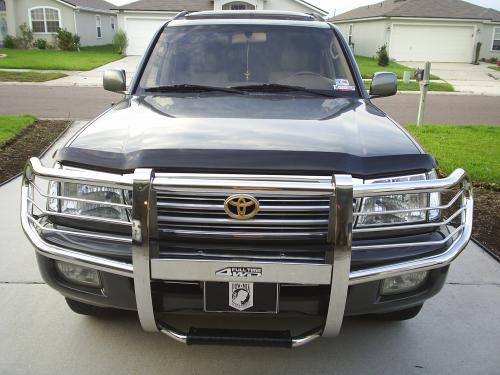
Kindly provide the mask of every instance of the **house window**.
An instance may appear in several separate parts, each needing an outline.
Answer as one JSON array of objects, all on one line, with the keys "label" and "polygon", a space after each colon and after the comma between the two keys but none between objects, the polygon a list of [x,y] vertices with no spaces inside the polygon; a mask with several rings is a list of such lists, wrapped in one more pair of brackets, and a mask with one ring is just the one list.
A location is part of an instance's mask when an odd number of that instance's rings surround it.
[{"label": "house window", "polygon": [[493,35],[492,50],[495,51],[500,51],[500,27],[495,27],[493,31]]},{"label": "house window", "polygon": [[353,30],[353,26],[351,23],[349,26],[348,41],[348,43],[351,47],[352,43]]},{"label": "house window", "polygon": [[224,10],[255,10],[255,6],[251,4],[244,2],[229,2],[231,3],[224,4],[222,8]]},{"label": "house window", "polygon": [[102,38],[102,31],[101,22],[101,18],[98,14],[96,17],[96,26],[97,38]]},{"label": "house window", "polygon": [[45,7],[38,7],[30,9],[30,22],[32,31],[36,33],[55,33],[59,30],[60,26],[60,14],[59,10],[55,8]]},{"label": "house window", "polygon": [[110,17],[111,29],[113,32],[115,29],[115,18],[116,17],[112,16]]}]

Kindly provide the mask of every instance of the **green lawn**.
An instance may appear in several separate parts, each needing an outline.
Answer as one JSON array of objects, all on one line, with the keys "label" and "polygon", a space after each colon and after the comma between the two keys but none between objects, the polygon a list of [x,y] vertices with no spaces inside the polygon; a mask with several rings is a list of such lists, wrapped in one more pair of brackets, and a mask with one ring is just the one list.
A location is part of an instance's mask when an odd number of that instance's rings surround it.
[{"label": "green lawn", "polygon": [[0,115],[0,147],[4,144],[9,140],[15,137],[21,130],[30,125],[36,120],[36,117],[29,115],[20,115],[16,116],[12,115]]},{"label": "green lawn", "polygon": [[65,77],[68,75],[61,73],[52,73],[30,72],[24,72],[4,71],[0,70],[0,82],[43,82]]},{"label": "green lawn", "polygon": [[36,69],[45,70],[90,70],[110,62],[121,59],[123,56],[115,52],[110,44],[105,46],[82,47],[80,52],[76,51],[42,50],[35,49],[29,50],[0,48],[0,54],[7,54],[6,58],[0,58],[0,68]]},{"label": "green lawn", "polygon": [[[384,71],[392,72],[397,75],[398,79],[402,79],[405,70],[411,72],[409,76],[413,77],[415,69],[399,64],[395,62],[391,62],[388,66],[383,67],[378,65],[377,60],[371,57],[356,56],[356,61],[361,72],[362,78],[373,78],[374,73]],[[436,80],[441,78],[431,74],[431,79]]]},{"label": "green lawn", "polygon": [[489,66],[489,68],[495,70],[500,71],[500,66]]},{"label": "green lawn", "polygon": [[[455,91],[454,87],[450,84],[445,82],[431,82],[429,86],[429,91],[438,91],[451,92]],[[409,83],[405,83],[402,81],[398,81],[398,90],[403,91],[419,91],[420,87],[418,83],[414,81],[410,81]],[[371,82],[370,80],[364,80],[365,86],[367,90],[369,90]]]},{"label": "green lawn", "polygon": [[443,125],[427,125],[420,127],[412,125],[407,128],[416,138],[426,151],[435,156],[439,163],[439,168],[444,174],[448,174],[457,168],[464,168],[470,175],[474,183],[486,185],[496,188],[500,187],[500,126],[475,125],[469,126]]}]

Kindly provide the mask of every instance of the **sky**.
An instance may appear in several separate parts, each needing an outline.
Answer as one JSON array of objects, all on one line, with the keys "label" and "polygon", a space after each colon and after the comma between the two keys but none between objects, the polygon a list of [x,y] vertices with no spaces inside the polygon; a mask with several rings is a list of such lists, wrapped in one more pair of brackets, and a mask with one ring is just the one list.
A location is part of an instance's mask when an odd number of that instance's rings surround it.
[{"label": "sky", "polygon": [[[305,0],[329,12],[331,17],[336,13],[337,15],[358,7],[366,5],[380,2],[382,0]],[[500,10],[500,0],[468,0],[468,2],[485,7]],[[121,5],[132,2],[134,0],[107,0],[116,5]]]}]

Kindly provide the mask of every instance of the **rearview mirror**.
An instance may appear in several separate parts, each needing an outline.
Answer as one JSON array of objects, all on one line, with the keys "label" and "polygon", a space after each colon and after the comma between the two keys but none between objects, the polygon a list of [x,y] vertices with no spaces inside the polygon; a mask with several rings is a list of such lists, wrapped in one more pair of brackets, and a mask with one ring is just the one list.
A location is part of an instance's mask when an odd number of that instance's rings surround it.
[{"label": "rearview mirror", "polygon": [[248,32],[246,33],[242,33],[234,34],[232,37],[232,43],[234,44],[255,43],[262,43],[267,41],[267,33],[263,32]]},{"label": "rearview mirror", "polygon": [[371,98],[391,96],[397,94],[397,78],[395,74],[390,72],[378,72],[374,74],[371,84],[369,93]]},{"label": "rearview mirror", "polygon": [[123,93],[126,91],[126,74],[124,70],[105,70],[103,77],[103,86],[105,90],[114,92]]}]

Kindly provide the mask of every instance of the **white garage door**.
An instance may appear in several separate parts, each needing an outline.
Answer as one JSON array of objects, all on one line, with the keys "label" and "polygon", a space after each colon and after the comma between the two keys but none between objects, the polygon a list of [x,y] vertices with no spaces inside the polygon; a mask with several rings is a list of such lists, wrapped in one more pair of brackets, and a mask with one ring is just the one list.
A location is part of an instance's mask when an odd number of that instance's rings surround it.
[{"label": "white garage door", "polygon": [[127,55],[143,55],[155,33],[167,20],[162,18],[125,18],[125,26],[128,40]]},{"label": "white garage door", "polygon": [[464,62],[468,63],[472,62],[473,50],[473,40],[474,28],[471,26],[442,26],[420,25],[394,25],[391,35],[390,48],[390,57],[400,61],[420,61],[443,62]]}]

